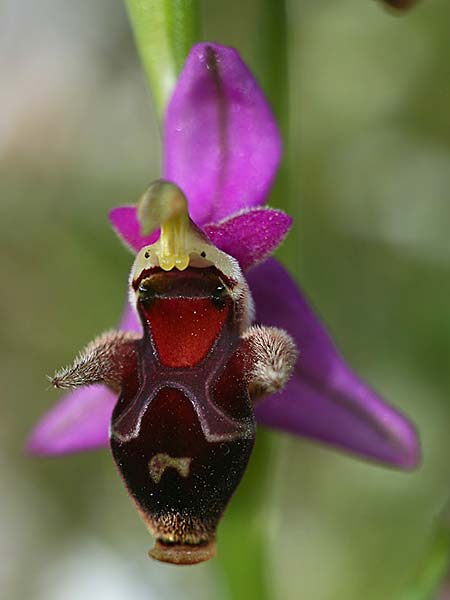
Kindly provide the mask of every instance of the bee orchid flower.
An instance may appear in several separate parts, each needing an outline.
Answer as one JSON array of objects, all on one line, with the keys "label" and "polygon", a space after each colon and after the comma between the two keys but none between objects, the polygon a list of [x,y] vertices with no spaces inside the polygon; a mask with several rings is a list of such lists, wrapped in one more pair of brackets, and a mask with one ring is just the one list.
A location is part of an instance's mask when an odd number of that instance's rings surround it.
[{"label": "bee orchid flower", "polygon": [[109,216],[114,229],[129,248],[137,254],[129,279],[130,306],[126,309],[118,330],[109,332],[92,342],[70,367],[57,373],[52,383],[58,388],[74,388],[44,417],[29,437],[28,449],[36,455],[57,455],[110,446],[117,468],[148,527],[158,538],[152,556],[169,562],[192,563],[212,557],[216,526],[246,467],[251,452],[256,423],[319,441],[378,463],[411,470],[419,461],[419,445],[414,426],[359,378],[345,362],[298,287],[283,266],[270,256],[288,233],[292,220],[283,212],[265,206],[281,156],[281,140],[271,109],[251,72],[234,49],[204,42],[192,48],[167,108],[164,125],[163,180],[153,183],[138,204],[114,208]]}]

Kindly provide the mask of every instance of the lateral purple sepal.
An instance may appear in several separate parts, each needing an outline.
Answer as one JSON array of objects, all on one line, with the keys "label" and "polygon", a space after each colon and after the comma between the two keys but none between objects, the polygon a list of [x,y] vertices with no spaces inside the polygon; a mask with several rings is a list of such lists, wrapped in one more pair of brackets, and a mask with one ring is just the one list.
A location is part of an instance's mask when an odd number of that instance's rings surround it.
[{"label": "lateral purple sepal", "polygon": [[[43,416],[29,436],[26,446],[27,451],[32,454],[45,456],[65,454],[86,451],[107,446],[109,426],[112,411],[117,400],[117,395],[103,385],[93,385],[88,387],[78,389],[66,394]],[[127,301],[119,326],[119,330],[142,333],[142,326],[135,312]]]},{"label": "lateral purple sepal", "polygon": [[118,396],[103,385],[94,385],[65,394],[61,399],[52,409],[43,416],[29,437],[26,446],[27,451],[32,454],[42,456],[60,455],[102,448],[108,445],[108,430],[112,412]]},{"label": "lateral purple sepal", "polygon": [[351,370],[336,349],[331,339],[294,282],[282,266],[272,258],[249,272],[248,278],[257,309],[257,320],[265,324],[283,328],[291,334],[299,348],[300,356],[292,379],[285,390],[266,399],[256,409],[256,416],[259,423],[295,434],[315,439],[369,459],[404,469],[414,468],[420,461],[420,450],[418,438],[414,426],[402,414],[390,406]]}]

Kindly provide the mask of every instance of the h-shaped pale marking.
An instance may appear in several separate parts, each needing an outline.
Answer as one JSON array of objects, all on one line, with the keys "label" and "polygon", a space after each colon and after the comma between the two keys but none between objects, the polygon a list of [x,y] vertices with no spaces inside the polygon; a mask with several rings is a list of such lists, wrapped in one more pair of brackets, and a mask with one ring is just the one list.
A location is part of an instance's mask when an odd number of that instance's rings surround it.
[{"label": "h-shaped pale marking", "polygon": [[171,468],[175,469],[182,477],[186,478],[189,476],[190,464],[193,458],[187,457],[172,457],[165,453],[158,453],[152,457],[148,464],[150,475],[154,482],[158,485],[166,469]]}]

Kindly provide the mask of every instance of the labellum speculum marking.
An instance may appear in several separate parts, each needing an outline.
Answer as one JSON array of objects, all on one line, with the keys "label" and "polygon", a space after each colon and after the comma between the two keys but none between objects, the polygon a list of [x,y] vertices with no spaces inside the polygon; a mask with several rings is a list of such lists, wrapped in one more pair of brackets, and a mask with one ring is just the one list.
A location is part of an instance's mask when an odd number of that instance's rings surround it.
[{"label": "labellum speculum marking", "polygon": [[[210,244],[189,220],[184,204],[178,206],[179,192],[175,194],[176,202],[167,201],[166,191],[173,192],[174,185],[166,184],[156,194],[166,219],[162,224],[160,241],[140,251],[133,268],[130,283],[144,331],[143,337],[136,342],[136,370],[129,371],[123,382],[120,396],[112,417],[110,442],[114,459],[122,477],[144,520],[158,540],[150,555],[160,560],[185,564],[209,559],[215,552],[215,531],[220,518],[245,470],[254,444],[255,424],[248,388],[248,363],[241,336],[250,319],[250,305],[245,282],[236,263]],[[159,202],[147,195],[139,207],[144,224]]]}]

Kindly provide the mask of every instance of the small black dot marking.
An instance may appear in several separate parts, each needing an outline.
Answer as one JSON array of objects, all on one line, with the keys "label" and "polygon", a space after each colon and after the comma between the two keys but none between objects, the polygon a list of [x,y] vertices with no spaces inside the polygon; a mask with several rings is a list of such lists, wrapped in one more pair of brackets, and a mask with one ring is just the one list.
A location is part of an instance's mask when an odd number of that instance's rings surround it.
[{"label": "small black dot marking", "polygon": [[149,257],[150,256],[148,251],[146,251],[144,255],[147,260]]},{"label": "small black dot marking", "polygon": [[224,307],[225,303],[225,299],[227,294],[227,290],[224,284],[220,282],[213,291],[211,297],[213,303],[217,308],[221,309]]},{"label": "small black dot marking", "polygon": [[204,258],[206,258],[206,254],[203,250],[201,253],[201,257]]}]

